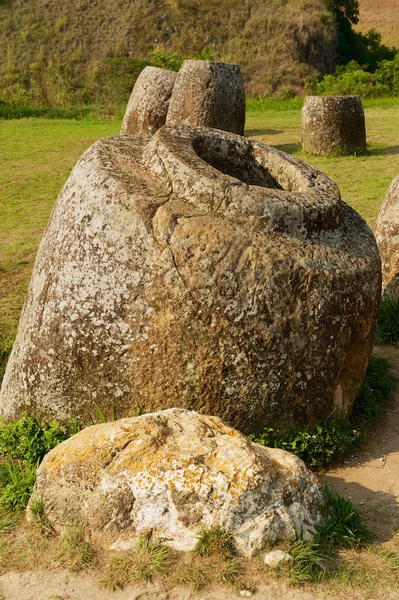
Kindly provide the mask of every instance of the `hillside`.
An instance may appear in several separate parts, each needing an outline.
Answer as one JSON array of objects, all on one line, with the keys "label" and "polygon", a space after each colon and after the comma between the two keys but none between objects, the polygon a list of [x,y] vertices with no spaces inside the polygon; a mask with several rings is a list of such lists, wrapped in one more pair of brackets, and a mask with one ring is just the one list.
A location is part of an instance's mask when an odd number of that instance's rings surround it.
[{"label": "hillside", "polygon": [[362,31],[372,28],[374,28],[382,34],[382,42],[389,46],[399,47],[399,0],[359,0],[360,16],[357,28]]},{"label": "hillside", "polygon": [[306,75],[333,69],[335,57],[335,22],[322,0],[70,0],[0,0],[0,100],[38,104],[60,105],[75,102],[96,102],[124,100],[141,64],[136,64],[132,59],[146,60],[155,48],[194,57],[202,56],[242,64],[248,93],[264,94],[285,88],[300,89]]}]

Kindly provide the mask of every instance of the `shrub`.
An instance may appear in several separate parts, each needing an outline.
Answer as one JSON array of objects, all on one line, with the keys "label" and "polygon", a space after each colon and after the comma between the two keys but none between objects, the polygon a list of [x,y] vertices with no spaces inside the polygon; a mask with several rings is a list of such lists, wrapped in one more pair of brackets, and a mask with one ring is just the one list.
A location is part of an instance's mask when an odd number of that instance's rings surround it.
[{"label": "shrub", "polygon": [[71,418],[68,423],[62,424],[55,422],[48,423],[25,413],[21,419],[10,423],[3,421],[0,427],[0,456],[7,457],[6,461],[0,464],[0,480],[1,484],[0,495],[0,505],[12,508],[23,507],[27,504],[35,482],[36,470],[46,453],[79,430],[79,423]]}]

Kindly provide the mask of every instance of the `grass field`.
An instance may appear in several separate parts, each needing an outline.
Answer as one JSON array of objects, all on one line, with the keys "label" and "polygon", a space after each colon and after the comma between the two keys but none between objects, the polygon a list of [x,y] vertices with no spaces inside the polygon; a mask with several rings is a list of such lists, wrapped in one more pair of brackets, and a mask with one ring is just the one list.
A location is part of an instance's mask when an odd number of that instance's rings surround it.
[{"label": "grass field", "polygon": [[[0,121],[0,364],[3,350],[7,354],[14,337],[39,243],[56,198],[71,169],[84,150],[98,138],[119,133],[120,121],[80,120],[57,120],[33,118]],[[399,173],[399,100],[366,102],[366,113],[369,149],[365,156],[332,158],[313,157],[302,152],[300,146],[300,101],[295,100],[285,104],[250,101],[248,107],[246,135],[284,150],[321,168],[340,186],[342,197],[365,217],[373,229],[378,211],[390,181]]]}]

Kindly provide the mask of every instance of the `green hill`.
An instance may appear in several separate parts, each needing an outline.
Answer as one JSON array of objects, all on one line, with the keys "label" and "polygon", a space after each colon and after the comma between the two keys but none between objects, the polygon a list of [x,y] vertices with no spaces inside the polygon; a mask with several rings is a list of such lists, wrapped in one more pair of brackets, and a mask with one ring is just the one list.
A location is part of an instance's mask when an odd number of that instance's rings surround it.
[{"label": "green hill", "polygon": [[241,64],[248,93],[268,94],[285,89],[301,90],[305,76],[334,69],[336,40],[335,21],[324,0],[47,0],[0,0],[0,100],[21,104],[61,106],[79,103],[116,103],[125,101],[140,69],[151,60],[151,52],[155,49],[192,57],[207,57]]}]

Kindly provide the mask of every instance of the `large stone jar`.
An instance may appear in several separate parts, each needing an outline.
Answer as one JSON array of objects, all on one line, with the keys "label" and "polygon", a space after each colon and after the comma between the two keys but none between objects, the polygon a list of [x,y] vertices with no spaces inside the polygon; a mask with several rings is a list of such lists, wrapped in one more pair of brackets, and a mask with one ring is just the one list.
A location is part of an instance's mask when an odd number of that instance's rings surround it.
[{"label": "large stone jar", "polygon": [[366,134],[364,110],[359,96],[308,96],[302,109],[302,144],[305,151],[318,155],[331,155],[353,154],[366,151]]},{"label": "large stone jar", "polygon": [[121,128],[121,135],[134,135],[151,136],[160,128],[165,124],[170,100],[177,75],[177,73],[172,71],[155,67],[147,66],[143,70],[138,77],[134,86],[126,109]]},{"label": "large stone jar", "polygon": [[185,60],[178,74],[171,97],[166,122],[169,125],[187,124],[193,126],[201,126],[210,127],[243,135],[245,122],[245,93],[243,81],[239,65],[202,60]]},{"label": "large stone jar", "polygon": [[151,139],[118,136],[100,140],[84,153],[62,190],[39,249],[14,348],[7,367],[0,398],[0,412],[9,419],[27,409],[46,418],[62,418],[71,413],[88,421],[98,405],[107,417],[113,408],[118,417],[131,415],[138,406],[145,412],[178,406],[217,416],[244,432],[258,431],[267,426],[282,428],[307,426],[336,412],[341,416],[350,410],[360,386],[371,351],[381,285],[380,260],[374,236],[362,218],[340,199],[338,187],[317,169],[278,150],[229,133],[203,128],[165,126]]},{"label": "large stone jar", "polygon": [[397,298],[399,297],[399,176],[393,179],[385,197],[378,216],[376,232],[376,238],[380,253],[382,265],[382,283],[385,294]]}]

